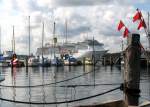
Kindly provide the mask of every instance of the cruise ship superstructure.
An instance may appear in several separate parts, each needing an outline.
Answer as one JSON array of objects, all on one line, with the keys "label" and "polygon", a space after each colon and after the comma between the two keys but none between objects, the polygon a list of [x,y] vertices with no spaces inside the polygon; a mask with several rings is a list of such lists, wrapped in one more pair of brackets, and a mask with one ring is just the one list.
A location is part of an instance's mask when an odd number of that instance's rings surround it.
[{"label": "cruise ship superstructure", "polygon": [[103,44],[98,42],[97,40],[91,40],[87,39],[89,40],[85,40],[82,42],[78,42],[76,45],[76,49],[77,51],[72,55],[79,60],[83,60],[83,58],[85,58],[94,59],[92,58],[98,59],[102,57],[102,56],[108,51],[103,48]]},{"label": "cruise ship superstructure", "polygon": [[108,51],[103,48],[103,44],[98,42],[97,40],[93,40],[87,39],[89,40],[85,40],[81,42],[73,43],[68,43],[58,44],[54,46],[55,45],[46,44],[43,48],[42,50],[42,48],[38,48],[36,54],[39,56],[41,56],[43,50],[44,57],[46,57],[50,59],[54,58],[54,56],[59,57],[61,58],[63,55],[68,54],[73,56],[77,59],[81,61],[84,59],[82,58],[88,58],[92,59],[93,57],[97,59],[104,55],[104,54]]}]

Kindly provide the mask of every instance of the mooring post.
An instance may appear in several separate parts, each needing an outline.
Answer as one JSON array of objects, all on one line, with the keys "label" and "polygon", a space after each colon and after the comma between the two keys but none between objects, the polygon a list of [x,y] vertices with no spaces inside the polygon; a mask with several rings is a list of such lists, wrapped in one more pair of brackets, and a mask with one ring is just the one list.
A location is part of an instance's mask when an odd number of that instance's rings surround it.
[{"label": "mooring post", "polygon": [[106,66],[106,55],[103,59],[103,65]]},{"label": "mooring post", "polygon": [[26,57],[25,60],[26,67],[28,67],[28,57]]},{"label": "mooring post", "polygon": [[113,64],[112,57],[111,54],[109,59],[110,61],[110,66],[114,65]]},{"label": "mooring post", "polygon": [[139,87],[140,77],[140,58],[141,54],[140,41],[140,35],[138,34],[132,34],[130,35],[129,36],[127,41],[128,47],[126,48],[125,55],[125,61],[124,78],[124,86],[125,96],[126,94],[125,99],[127,104],[130,105],[137,106],[138,104],[138,100],[140,91]]}]

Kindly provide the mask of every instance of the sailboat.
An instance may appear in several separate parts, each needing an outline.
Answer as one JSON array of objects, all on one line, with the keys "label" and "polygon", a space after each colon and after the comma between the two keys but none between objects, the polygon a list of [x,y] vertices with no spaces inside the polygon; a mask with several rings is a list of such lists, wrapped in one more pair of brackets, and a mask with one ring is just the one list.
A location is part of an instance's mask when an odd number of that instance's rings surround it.
[{"label": "sailboat", "polygon": [[58,57],[56,55],[55,51],[56,47],[57,39],[55,36],[55,21],[54,23],[53,35],[53,37],[54,35],[53,40],[54,54],[53,59],[51,61],[51,65],[58,66],[62,66],[63,65],[63,61]]},{"label": "sailboat", "polygon": [[39,66],[39,59],[36,57],[32,55],[31,56],[30,49],[30,15],[29,17],[29,29],[28,27],[29,33],[29,51],[28,62],[28,66],[31,67],[35,67]]},{"label": "sailboat", "polygon": [[44,21],[43,23],[42,26],[43,24],[42,31],[42,57],[40,59],[40,65],[43,67],[49,67],[51,65],[51,61],[47,58],[44,58],[43,54],[44,48],[43,50],[44,38]]},{"label": "sailboat", "polygon": [[0,28],[0,67],[8,67],[9,66],[9,62],[6,62],[6,61],[2,53],[1,52],[1,26]]},{"label": "sailboat", "polygon": [[[72,55],[71,54],[71,53],[68,48],[68,52],[64,53],[63,52],[64,59],[63,57],[64,61],[64,65],[69,65],[69,66],[73,65],[77,65],[78,63],[77,59]],[[67,21],[66,19],[65,22],[65,33],[66,39],[64,45],[63,43],[64,46],[67,45],[70,47],[72,46],[70,45],[72,44],[68,43],[67,39],[68,35],[68,30],[67,26],[68,28]]]},{"label": "sailboat", "polygon": [[10,63],[11,67],[20,67],[24,66],[24,63],[20,61],[19,60],[17,57],[16,53],[15,52],[15,38],[14,34],[15,36],[14,31],[14,25],[13,28],[13,32],[12,45],[12,53],[13,51],[11,62]]}]

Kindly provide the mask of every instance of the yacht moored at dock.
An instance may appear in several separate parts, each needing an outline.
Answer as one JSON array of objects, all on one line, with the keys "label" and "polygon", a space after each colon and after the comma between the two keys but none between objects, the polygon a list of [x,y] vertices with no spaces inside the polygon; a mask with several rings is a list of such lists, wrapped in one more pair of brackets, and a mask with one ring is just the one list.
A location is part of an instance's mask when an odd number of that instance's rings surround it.
[{"label": "yacht moored at dock", "polygon": [[39,59],[33,56],[31,56],[30,58],[29,56],[28,62],[28,66],[31,67],[38,67],[40,65],[39,60]]}]

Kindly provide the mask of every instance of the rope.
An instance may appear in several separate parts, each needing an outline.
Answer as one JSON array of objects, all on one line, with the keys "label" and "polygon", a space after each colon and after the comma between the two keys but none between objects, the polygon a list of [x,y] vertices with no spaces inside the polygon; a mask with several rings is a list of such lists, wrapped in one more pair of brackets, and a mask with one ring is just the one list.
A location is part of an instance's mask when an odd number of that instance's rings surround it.
[{"label": "rope", "polygon": [[105,92],[90,96],[86,97],[73,100],[66,101],[54,102],[44,102],[46,103],[38,102],[28,102],[15,100],[7,99],[1,97],[0,100],[5,101],[17,103],[28,104],[32,104],[39,105],[48,104],[46,105],[51,104],[56,104],[69,103],[80,101],[89,99],[99,96],[109,93],[116,90],[120,89],[120,87],[116,87],[116,88],[111,89]]},{"label": "rope", "polygon": [[[53,86],[49,86],[52,87],[87,87],[94,86],[107,85],[119,85],[123,83],[107,83],[109,84],[105,83],[100,83],[102,84],[88,84],[74,85],[67,85]],[[8,86],[4,85],[0,85],[1,87],[14,88],[23,88],[25,87],[21,87],[19,86],[20,87]]]},{"label": "rope", "polygon": [[111,84],[94,84],[90,85],[92,84],[83,85],[85,84],[81,85],[68,85],[56,86],[57,87],[87,87],[94,86],[107,85],[119,85],[123,83],[113,83],[115,84],[111,83],[113,84],[109,83]]},{"label": "rope", "polygon": [[38,87],[51,85],[60,83],[68,81],[81,77],[90,73],[92,72],[87,72],[89,73],[85,73],[81,75],[73,77],[73,78],[66,79],[61,81],[49,83],[47,84],[34,85],[30,86],[32,85],[27,86],[23,86],[19,85],[21,86],[17,86],[15,85],[16,86],[12,85],[4,85],[0,84],[1,87],[7,87],[20,88],[26,88],[31,87],[29,88],[34,87]]}]

